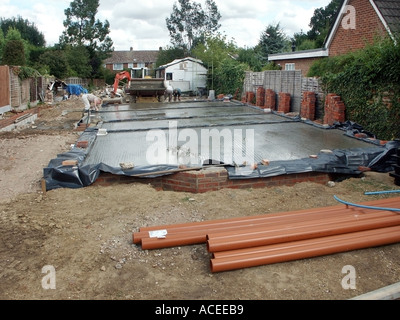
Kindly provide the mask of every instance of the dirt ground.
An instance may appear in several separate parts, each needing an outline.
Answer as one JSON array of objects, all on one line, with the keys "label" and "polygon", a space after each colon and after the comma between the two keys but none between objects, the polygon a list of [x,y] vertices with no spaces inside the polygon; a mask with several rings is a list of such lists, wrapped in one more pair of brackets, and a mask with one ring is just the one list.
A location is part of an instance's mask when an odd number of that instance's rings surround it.
[{"label": "dirt ground", "polygon": [[[335,182],[335,186],[306,183],[300,183],[294,186],[243,190],[224,190],[202,194],[192,194],[158,191],[145,184],[133,184],[108,187],[90,187],[82,189],[56,189],[43,194],[40,183],[44,167],[60,153],[68,151],[80,135],[73,131],[74,125],[80,120],[83,104],[78,100],[62,102],[52,106],[42,106],[39,119],[28,128],[0,134],[0,238],[0,299],[5,300],[344,300],[400,282],[400,244],[390,245],[313,258],[213,274],[210,270],[210,256],[204,245],[187,246],[150,251],[145,251],[132,243],[132,233],[145,226],[237,217],[337,205],[334,195],[353,203],[397,196],[389,195],[366,196],[363,192],[397,189],[392,178],[387,174],[369,172],[360,177]],[[356,288],[347,290],[342,287],[342,267],[352,265],[356,272]],[[55,282],[47,281],[49,274],[55,275]],[[49,273],[48,265],[54,273]]]}]

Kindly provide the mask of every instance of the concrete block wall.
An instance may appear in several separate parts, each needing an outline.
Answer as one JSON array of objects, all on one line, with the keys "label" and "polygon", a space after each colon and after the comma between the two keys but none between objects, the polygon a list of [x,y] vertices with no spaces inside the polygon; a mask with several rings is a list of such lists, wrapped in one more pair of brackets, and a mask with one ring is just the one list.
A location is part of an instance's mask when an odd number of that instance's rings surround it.
[{"label": "concrete block wall", "polygon": [[[291,106],[290,111],[295,112],[300,112],[302,88],[302,75],[301,71],[266,71],[262,72],[246,72],[243,90],[245,94],[248,92],[252,92],[256,95],[257,90],[260,86],[266,90],[270,89],[276,92],[283,92],[290,93],[291,97]],[[242,96],[242,101],[246,101],[249,102],[249,100]]]},{"label": "concrete block wall", "polygon": [[[40,112],[40,108],[32,108],[34,109],[27,110],[23,112],[20,112],[8,117],[1,119],[0,120],[0,131],[9,131],[14,129],[18,127],[26,125],[33,121],[35,121],[39,116]],[[24,119],[23,121],[21,120],[21,121],[18,119]]]}]

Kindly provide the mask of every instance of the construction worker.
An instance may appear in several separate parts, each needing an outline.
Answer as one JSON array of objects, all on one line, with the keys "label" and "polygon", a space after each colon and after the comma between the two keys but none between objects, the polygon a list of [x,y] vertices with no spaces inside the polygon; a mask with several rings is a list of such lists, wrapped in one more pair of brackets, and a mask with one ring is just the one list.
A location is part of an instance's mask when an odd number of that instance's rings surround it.
[{"label": "construction worker", "polygon": [[180,96],[181,98],[181,90],[179,88],[175,88],[173,91],[174,100],[175,102],[178,98],[178,101],[181,101]]},{"label": "construction worker", "polygon": [[[84,103],[85,107],[85,111],[89,111],[91,109],[95,109],[93,110],[99,111],[99,107],[102,103],[102,100],[98,97],[92,94],[83,94],[81,97]],[[93,103],[93,107],[92,105]]]},{"label": "construction worker", "polygon": [[166,88],[164,96],[165,96],[165,101],[168,97],[168,101],[171,102],[174,89],[173,88],[171,85],[168,85]]}]

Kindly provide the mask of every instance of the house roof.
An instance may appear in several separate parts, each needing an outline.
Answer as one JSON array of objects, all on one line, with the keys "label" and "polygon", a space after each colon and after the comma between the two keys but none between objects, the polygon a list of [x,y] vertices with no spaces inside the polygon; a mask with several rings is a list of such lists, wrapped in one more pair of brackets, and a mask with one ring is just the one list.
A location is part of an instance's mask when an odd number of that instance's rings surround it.
[{"label": "house roof", "polygon": [[180,63],[186,61],[190,61],[203,65],[205,64],[200,60],[191,57],[187,57],[182,59],[177,59],[167,64],[161,66],[156,70],[165,69],[169,67]]},{"label": "house roof", "polygon": [[[400,0],[369,0],[369,1],[382,23],[385,27],[391,36],[400,30],[399,26],[400,22]],[[329,34],[325,43],[325,48],[329,49],[331,43],[341,23],[342,13],[346,11],[346,6],[349,5],[350,0],[344,0],[341,8],[338,14],[334,25]]]},{"label": "house roof", "polygon": [[[269,55],[268,60],[272,61],[289,59],[312,58],[328,56],[329,52],[329,48],[332,41],[341,22],[342,13],[343,13],[350,0],[344,0],[341,8],[337,15],[336,20],[328,35],[323,48],[315,50],[309,50]],[[400,32],[400,0],[366,0],[369,1],[380,19],[390,35],[394,33]]]},{"label": "house roof", "polygon": [[328,57],[328,50],[324,49],[314,49],[310,50],[306,50],[291,52],[275,54],[271,54],[267,57],[270,61],[281,60],[300,59],[305,58]]},{"label": "house roof", "polygon": [[131,50],[129,51],[115,51],[113,52],[111,57],[105,60],[105,64],[124,63],[132,63],[136,62],[141,63],[152,63],[156,62],[157,58],[158,58],[159,50],[149,50],[137,51]]},{"label": "house roof", "polygon": [[400,32],[400,0],[375,0],[374,2],[378,10],[382,16],[385,22],[391,33],[395,33]]}]

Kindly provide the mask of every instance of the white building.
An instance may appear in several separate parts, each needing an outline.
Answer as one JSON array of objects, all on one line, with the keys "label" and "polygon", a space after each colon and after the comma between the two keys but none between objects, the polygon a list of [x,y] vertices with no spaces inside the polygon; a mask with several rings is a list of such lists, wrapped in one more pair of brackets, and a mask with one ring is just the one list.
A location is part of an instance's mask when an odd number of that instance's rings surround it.
[{"label": "white building", "polygon": [[197,92],[201,91],[204,93],[207,86],[207,69],[204,65],[202,61],[189,57],[181,59],[178,59],[168,64],[161,66],[156,69],[156,78],[162,78],[174,88],[179,88],[183,92]]}]

